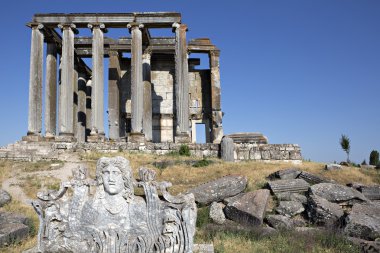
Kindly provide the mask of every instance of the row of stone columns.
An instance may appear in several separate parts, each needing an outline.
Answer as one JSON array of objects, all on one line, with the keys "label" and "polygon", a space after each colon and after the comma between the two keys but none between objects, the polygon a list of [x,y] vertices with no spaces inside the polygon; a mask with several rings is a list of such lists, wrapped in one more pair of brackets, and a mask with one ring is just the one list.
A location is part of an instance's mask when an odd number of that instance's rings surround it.
[{"label": "row of stone columns", "polygon": [[[92,48],[92,56],[91,111],[86,108],[89,84],[83,74],[77,71],[79,67],[75,65],[74,52],[74,24],[62,24],[58,27],[62,29],[62,50],[60,66],[59,117],[58,127],[59,135],[56,139],[81,141],[85,140],[84,129],[91,123],[89,140],[98,141],[104,138],[104,37],[103,31],[105,28],[103,24],[88,24],[93,33]],[[150,52],[146,52],[142,56],[142,24],[130,23],[128,27],[132,35],[131,60],[131,68],[132,76],[131,81],[132,119],[130,138],[134,140],[152,140],[152,111],[150,69]],[[174,23],[173,27],[176,39],[175,54],[175,67],[176,117],[177,121],[175,133],[175,142],[189,142],[189,99],[188,60],[186,40],[187,25]],[[42,129],[42,85],[43,51],[44,36],[41,30],[44,27],[40,24],[31,24],[32,32],[30,69],[28,132],[29,136],[40,136]],[[47,43],[47,53],[46,60],[45,121],[46,137],[53,137],[56,133],[57,61],[57,49],[55,43]],[[114,76],[110,75],[109,90],[109,113],[110,139],[118,140],[120,136],[120,92],[118,88],[118,81],[120,77],[120,64],[117,53],[110,53],[110,68],[115,70]],[[75,106],[73,96],[74,92],[76,96]]]}]

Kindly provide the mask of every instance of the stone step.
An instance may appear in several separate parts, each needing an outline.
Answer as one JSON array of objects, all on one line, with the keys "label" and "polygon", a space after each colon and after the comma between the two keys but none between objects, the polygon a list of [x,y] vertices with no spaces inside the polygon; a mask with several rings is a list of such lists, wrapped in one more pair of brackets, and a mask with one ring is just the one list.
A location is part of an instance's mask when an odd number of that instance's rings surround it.
[{"label": "stone step", "polygon": [[293,193],[304,192],[308,191],[308,190],[310,186],[305,180],[301,179],[282,179],[284,180],[269,181],[268,184],[272,192],[275,194],[283,192],[289,192]]}]

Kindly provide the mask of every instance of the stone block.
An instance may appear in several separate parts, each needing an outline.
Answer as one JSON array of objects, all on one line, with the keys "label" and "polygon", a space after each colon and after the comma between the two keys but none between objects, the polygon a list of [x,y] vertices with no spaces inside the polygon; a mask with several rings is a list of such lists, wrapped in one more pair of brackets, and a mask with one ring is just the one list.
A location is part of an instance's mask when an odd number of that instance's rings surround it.
[{"label": "stone block", "polygon": [[361,186],[359,187],[359,191],[367,198],[370,200],[380,200],[380,185],[375,185],[371,186]]},{"label": "stone block", "polygon": [[288,217],[292,217],[303,212],[305,209],[302,203],[297,201],[280,201],[280,202],[277,208],[276,207],[276,212],[280,214]]},{"label": "stone block", "polygon": [[262,224],[265,213],[270,195],[270,190],[262,189],[253,192],[249,192],[243,195],[242,197],[227,205],[224,210],[227,217],[228,218],[243,225],[250,226],[257,226]]},{"label": "stone block", "polygon": [[12,199],[10,194],[7,191],[0,189],[0,207],[2,207],[7,204],[11,202],[11,198]]},{"label": "stone block", "polygon": [[235,160],[234,157],[234,143],[232,138],[227,137],[223,137],[221,144],[221,157],[224,161],[228,161],[231,162]]},{"label": "stone block", "polygon": [[325,170],[341,170],[342,168],[342,166],[338,164],[326,164],[325,166]]},{"label": "stone block", "polygon": [[212,221],[217,224],[224,224],[225,220],[226,220],[225,215],[223,211],[223,208],[226,206],[222,203],[213,202],[210,207],[210,211],[209,215]]},{"label": "stone block", "polygon": [[283,169],[275,172],[269,175],[268,178],[272,180],[277,179],[296,179],[299,175],[302,172],[297,169],[291,168],[286,168],[288,169]]},{"label": "stone block", "polygon": [[303,179],[307,182],[311,184],[315,184],[322,183],[331,182],[331,180],[328,180],[316,175],[314,175],[310,173],[303,171],[302,171],[298,178]]},{"label": "stone block", "polygon": [[276,229],[292,229],[294,226],[292,220],[288,217],[281,215],[267,215],[266,218],[265,217],[267,223],[272,227]]},{"label": "stone block", "polygon": [[191,189],[187,192],[194,194],[196,202],[203,204],[209,204],[209,203],[222,201],[224,199],[229,197],[234,196],[242,192],[246,188],[247,182],[247,178],[244,176],[238,176],[231,175],[222,177],[198,186]]},{"label": "stone block", "polygon": [[340,218],[344,215],[343,209],[336,203],[332,203],[325,199],[314,195],[310,195],[308,199],[307,211],[309,219],[314,223],[318,225],[324,225],[331,226],[336,225],[340,222]]},{"label": "stone block", "polygon": [[277,194],[283,192],[289,192],[293,193],[306,192],[309,188],[310,185],[305,181],[302,179],[282,179],[284,180],[269,181],[268,184],[271,190],[274,194]]},{"label": "stone block", "polygon": [[0,246],[6,246],[20,241],[27,238],[29,231],[29,227],[23,224],[19,223],[4,223],[6,224],[1,224],[0,229]]}]

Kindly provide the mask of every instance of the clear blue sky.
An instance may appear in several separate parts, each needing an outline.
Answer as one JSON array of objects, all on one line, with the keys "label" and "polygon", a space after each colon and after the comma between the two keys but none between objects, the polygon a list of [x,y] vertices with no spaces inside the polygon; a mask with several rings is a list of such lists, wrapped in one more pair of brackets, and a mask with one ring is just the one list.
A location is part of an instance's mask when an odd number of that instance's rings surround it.
[{"label": "clear blue sky", "polygon": [[175,11],[182,13],[183,20],[189,27],[188,38],[209,37],[221,50],[222,107],[225,114],[223,124],[226,133],[249,131],[261,132],[268,137],[270,143],[296,143],[301,146],[304,158],[319,161],[345,160],[345,153],[340,149],[339,140],[342,133],[351,138],[351,158],[357,162],[367,159],[372,149],[380,149],[380,0],[374,0],[236,0],[232,1],[168,0],[117,0],[66,0],[62,1],[42,0],[12,0],[4,4],[0,22],[3,26],[1,38],[0,99],[0,146],[20,139],[27,131],[28,80],[29,76],[30,30],[24,24],[30,21],[34,13],[109,12]]}]

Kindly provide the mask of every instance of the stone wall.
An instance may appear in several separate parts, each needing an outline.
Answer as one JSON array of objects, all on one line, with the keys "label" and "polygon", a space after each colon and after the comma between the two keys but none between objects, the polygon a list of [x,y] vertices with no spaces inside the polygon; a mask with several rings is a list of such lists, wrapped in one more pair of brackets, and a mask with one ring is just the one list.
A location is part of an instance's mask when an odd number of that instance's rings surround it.
[{"label": "stone wall", "polygon": [[248,160],[267,161],[283,161],[295,163],[301,163],[302,161],[301,148],[296,144],[266,144],[244,143],[234,143],[234,157],[236,161]]}]

